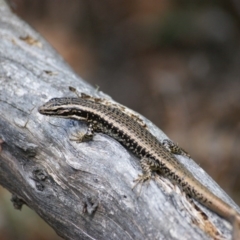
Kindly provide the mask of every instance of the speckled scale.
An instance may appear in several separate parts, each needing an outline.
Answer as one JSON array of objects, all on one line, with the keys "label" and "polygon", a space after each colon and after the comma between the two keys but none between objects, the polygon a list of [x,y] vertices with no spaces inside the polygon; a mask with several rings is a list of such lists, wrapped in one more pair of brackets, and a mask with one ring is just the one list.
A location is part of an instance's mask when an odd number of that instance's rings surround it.
[{"label": "speckled scale", "polygon": [[207,207],[213,210],[220,215],[228,219],[232,218],[232,208],[212,193],[203,185],[181,164],[177,161],[176,157],[163,146],[149,131],[133,118],[116,107],[114,106],[103,104],[97,99],[90,97],[89,99],[83,98],[54,98],[39,108],[41,114],[73,119],[88,122],[86,123],[91,124],[93,129],[97,132],[102,132],[112,137],[118,141],[134,154],[141,159],[141,165],[144,159],[146,165],[141,166],[146,169],[152,167],[152,170],[156,170],[168,178],[183,189],[187,194],[194,198]]}]

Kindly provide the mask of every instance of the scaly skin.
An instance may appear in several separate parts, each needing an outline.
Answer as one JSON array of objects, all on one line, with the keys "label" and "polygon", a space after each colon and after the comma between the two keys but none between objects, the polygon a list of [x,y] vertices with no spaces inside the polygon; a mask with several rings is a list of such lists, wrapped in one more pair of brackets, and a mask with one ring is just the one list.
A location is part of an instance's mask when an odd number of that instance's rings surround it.
[{"label": "scaly skin", "polygon": [[150,179],[153,171],[156,171],[169,179],[180,187],[187,194],[205,206],[230,222],[237,221],[238,225],[240,222],[240,215],[229,205],[216,196],[196,179],[176,158],[172,153],[168,151],[164,145],[157,140],[144,126],[120,109],[113,106],[104,104],[98,99],[91,98],[84,96],[77,98],[54,98],[39,108],[41,114],[84,121],[89,125],[90,139],[94,132],[101,132],[114,138],[139,158],[143,171],[143,175],[136,181],[144,181]]}]

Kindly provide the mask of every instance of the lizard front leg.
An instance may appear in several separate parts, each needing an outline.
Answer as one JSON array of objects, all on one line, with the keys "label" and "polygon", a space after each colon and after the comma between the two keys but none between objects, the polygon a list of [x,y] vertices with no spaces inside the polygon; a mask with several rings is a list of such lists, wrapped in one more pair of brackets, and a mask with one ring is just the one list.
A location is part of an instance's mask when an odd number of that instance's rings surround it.
[{"label": "lizard front leg", "polygon": [[93,139],[94,133],[94,129],[92,124],[89,124],[86,132],[85,133],[79,132],[76,133],[71,135],[70,140],[73,141],[77,142],[78,143],[91,141]]}]

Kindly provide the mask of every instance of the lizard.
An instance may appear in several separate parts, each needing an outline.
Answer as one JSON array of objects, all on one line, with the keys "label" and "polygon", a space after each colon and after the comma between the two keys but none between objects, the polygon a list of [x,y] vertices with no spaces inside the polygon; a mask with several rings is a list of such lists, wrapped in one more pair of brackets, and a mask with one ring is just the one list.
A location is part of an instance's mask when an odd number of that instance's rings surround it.
[{"label": "lizard", "polygon": [[137,157],[139,158],[143,174],[138,177],[135,181],[139,184],[150,180],[155,171],[167,178],[173,183],[177,185],[189,196],[221,217],[232,223],[235,227],[239,228],[240,222],[240,214],[232,207],[214,194],[198,180],[194,177],[192,173],[183,166],[177,159],[174,154],[180,154],[189,156],[186,152],[169,140],[161,142],[141,123],[114,105],[105,104],[98,98],[90,97],[84,93],[76,98],[71,97],[53,98],[38,108],[39,113],[45,115],[82,121],[87,123],[88,127],[86,133],[76,137],[76,142],[91,141],[95,132],[101,132],[108,135],[116,140],[125,147]]}]

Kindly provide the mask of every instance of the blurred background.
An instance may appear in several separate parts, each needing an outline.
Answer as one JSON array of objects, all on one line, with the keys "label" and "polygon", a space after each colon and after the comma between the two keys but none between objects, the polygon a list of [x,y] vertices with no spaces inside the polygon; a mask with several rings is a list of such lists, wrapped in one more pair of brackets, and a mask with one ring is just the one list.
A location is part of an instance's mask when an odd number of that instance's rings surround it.
[{"label": "blurred background", "polygon": [[[8,2],[14,12],[41,33],[65,59],[79,75],[94,86],[99,86],[101,90],[110,95],[117,101],[137,111],[148,118],[159,127],[173,140],[190,153],[193,159],[214,178],[219,185],[240,205],[240,0],[220,0],[216,1],[198,0],[150,0],[146,1],[134,0],[40,0],[9,0]],[[35,213],[24,206],[21,212],[14,210],[10,201],[11,195],[5,190],[0,187],[0,240],[24,239],[60,239]]]}]

